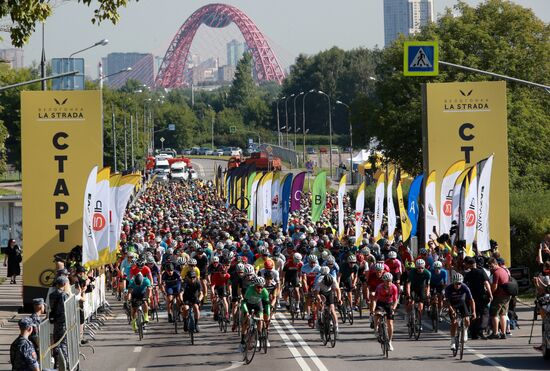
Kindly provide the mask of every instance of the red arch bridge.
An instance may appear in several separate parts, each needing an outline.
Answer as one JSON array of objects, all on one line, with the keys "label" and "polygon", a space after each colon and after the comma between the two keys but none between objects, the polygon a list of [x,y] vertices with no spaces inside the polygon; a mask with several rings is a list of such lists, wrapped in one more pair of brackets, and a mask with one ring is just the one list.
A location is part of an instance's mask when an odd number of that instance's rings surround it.
[{"label": "red arch bridge", "polygon": [[202,24],[215,28],[224,28],[234,22],[243,35],[249,51],[252,55],[255,67],[255,73],[258,81],[275,81],[280,84],[285,76],[284,72],[263,34],[247,15],[238,9],[232,6],[224,4],[209,4],[195,11],[182,25],[173,39],[165,55],[160,67],[155,83],[157,87],[170,88],[176,88],[190,85],[185,73],[190,49],[193,39],[198,29]]}]

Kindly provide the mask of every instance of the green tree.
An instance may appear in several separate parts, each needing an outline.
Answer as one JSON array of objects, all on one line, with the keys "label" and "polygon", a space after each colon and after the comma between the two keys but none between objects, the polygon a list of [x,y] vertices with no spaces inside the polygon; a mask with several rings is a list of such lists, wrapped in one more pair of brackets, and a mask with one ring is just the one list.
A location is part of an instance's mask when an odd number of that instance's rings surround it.
[{"label": "green tree", "polygon": [[[489,0],[474,8],[461,1],[455,6],[456,16],[449,10],[435,23],[423,29],[414,39],[423,40],[439,40],[440,56],[443,60],[541,83],[549,84],[550,77],[550,26],[536,17],[531,10],[504,0]],[[441,68],[439,76],[432,78],[416,78],[404,77],[402,71],[402,56],[404,37],[383,50],[377,72],[378,80],[375,85],[375,95],[358,97],[353,105],[353,119],[356,137],[362,144],[376,138],[380,150],[410,173],[416,173],[422,170],[421,94],[421,83],[435,82],[491,80],[491,77],[450,68]],[[547,92],[520,84],[508,83],[508,115],[510,178],[512,188],[533,189],[546,189],[550,188],[547,152],[547,144],[550,140],[550,130],[549,121],[550,103]]]},{"label": "green tree", "polygon": [[[26,44],[29,38],[35,30],[37,22],[43,22],[53,13],[53,2],[49,0],[28,0],[24,1],[9,0],[0,2],[0,18],[10,18],[13,23],[10,30],[11,44],[17,47],[21,47]],[[94,8],[91,22],[99,24],[103,21],[108,20],[116,24],[120,17],[119,12],[119,8],[128,6],[129,0],[78,0],[79,3]]]},{"label": "green tree", "polygon": [[252,55],[249,53],[244,53],[242,59],[237,63],[235,76],[228,94],[228,106],[234,108],[240,108],[247,104],[247,102],[257,96],[257,90],[255,82],[252,75]]}]

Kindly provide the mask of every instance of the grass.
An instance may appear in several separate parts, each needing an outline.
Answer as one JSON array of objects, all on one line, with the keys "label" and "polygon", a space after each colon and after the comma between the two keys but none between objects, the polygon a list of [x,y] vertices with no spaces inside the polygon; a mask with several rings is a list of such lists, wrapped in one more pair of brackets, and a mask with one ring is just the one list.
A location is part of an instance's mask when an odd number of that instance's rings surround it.
[{"label": "grass", "polygon": [[518,295],[518,299],[522,302],[531,304],[532,303],[533,303],[536,297],[534,289],[533,290],[532,288],[527,291]]},{"label": "grass", "polygon": [[10,189],[4,188],[0,188],[0,196],[10,195],[14,195],[19,193],[15,191]]},{"label": "grass", "polygon": [[218,160],[222,160],[226,161],[230,159],[232,157],[230,156],[225,156],[201,155],[186,155],[184,156],[193,159],[205,159]]}]

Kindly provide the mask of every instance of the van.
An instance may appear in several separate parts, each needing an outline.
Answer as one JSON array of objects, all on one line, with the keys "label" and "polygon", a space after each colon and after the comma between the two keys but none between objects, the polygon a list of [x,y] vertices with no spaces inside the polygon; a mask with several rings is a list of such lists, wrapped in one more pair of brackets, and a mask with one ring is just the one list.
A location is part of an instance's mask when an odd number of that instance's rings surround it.
[{"label": "van", "polygon": [[186,163],[182,161],[178,162],[174,162],[170,167],[170,179],[176,181],[180,181],[187,180],[189,175],[186,169],[187,167]]},{"label": "van", "polygon": [[170,171],[170,167],[168,159],[166,157],[158,156],[155,161],[155,170],[154,168],[155,173],[159,174],[163,174],[167,175]]}]

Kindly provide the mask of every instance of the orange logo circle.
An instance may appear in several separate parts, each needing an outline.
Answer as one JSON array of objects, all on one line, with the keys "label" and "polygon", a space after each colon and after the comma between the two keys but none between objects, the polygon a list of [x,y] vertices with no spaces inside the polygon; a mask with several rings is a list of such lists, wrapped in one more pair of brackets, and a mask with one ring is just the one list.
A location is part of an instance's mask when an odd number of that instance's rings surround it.
[{"label": "orange logo circle", "polygon": [[96,231],[100,231],[104,229],[106,225],[106,220],[104,216],[100,213],[94,213],[93,218],[93,230]]},{"label": "orange logo circle", "polygon": [[466,213],[465,219],[465,223],[467,227],[470,227],[474,225],[476,220],[476,216],[474,211],[472,210],[468,210]]}]

